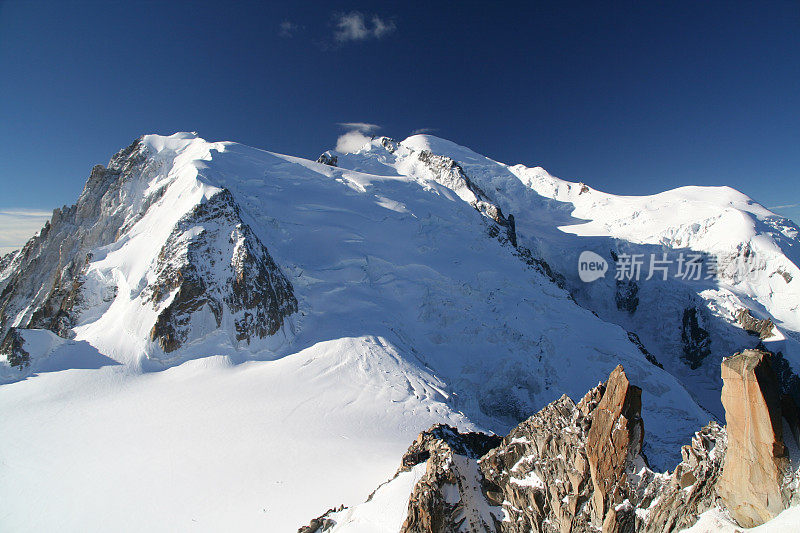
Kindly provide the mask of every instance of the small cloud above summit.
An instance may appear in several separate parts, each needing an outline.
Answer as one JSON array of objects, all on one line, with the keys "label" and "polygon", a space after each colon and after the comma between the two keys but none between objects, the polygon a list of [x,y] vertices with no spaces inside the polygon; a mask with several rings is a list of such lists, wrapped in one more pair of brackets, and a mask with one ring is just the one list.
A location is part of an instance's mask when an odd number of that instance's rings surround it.
[{"label": "small cloud above summit", "polygon": [[381,128],[379,125],[369,123],[357,122],[347,122],[343,123],[336,123],[340,126],[348,130],[345,134],[341,135],[337,140],[336,151],[343,153],[352,153],[357,151],[371,140],[370,134],[375,132]]},{"label": "small cloud above summit", "polygon": [[420,128],[412,131],[410,135],[426,134],[431,133],[438,131],[438,128]]},{"label": "small cloud above summit", "polygon": [[342,13],[334,15],[334,24],[336,28],[334,34],[334,38],[336,42],[362,41],[370,39],[380,39],[396,30],[396,26],[393,22],[382,19],[377,15],[370,16],[368,21],[366,16],[358,11],[354,11],[349,13]]},{"label": "small cloud above summit", "polygon": [[349,130],[353,130],[358,131],[364,133],[370,133],[379,130],[381,127],[375,124],[358,122],[347,122],[343,123],[337,123],[337,125]]}]

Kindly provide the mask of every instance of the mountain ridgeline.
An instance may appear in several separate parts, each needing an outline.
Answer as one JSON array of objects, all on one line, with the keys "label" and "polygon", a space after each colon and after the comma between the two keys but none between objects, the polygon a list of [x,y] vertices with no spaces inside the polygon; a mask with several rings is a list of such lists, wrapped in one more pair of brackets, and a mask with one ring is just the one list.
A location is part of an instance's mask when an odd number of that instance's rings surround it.
[{"label": "mountain ridgeline", "polygon": [[[189,132],[169,136],[145,135],[92,171],[75,205],[54,210],[51,220],[23,248],[0,259],[0,388],[11,382],[43,383],[42,374],[90,380],[117,365],[130,377],[157,370],[164,374],[219,360],[258,372],[288,365],[279,382],[292,386],[282,393],[258,389],[273,402],[300,395],[275,427],[299,420],[306,427],[326,427],[332,414],[303,409],[302,405],[337,405],[335,434],[360,439],[365,426],[376,430],[375,445],[391,448],[437,423],[412,446],[388,491],[379,488],[372,499],[403,500],[397,512],[404,531],[510,531],[657,530],[683,527],[704,511],[723,507],[743,525],[774,517],[795,495],[785,483],[774,484],[772,467],[760,470],[751,493],[737,483],[751,474],[722,462],[752,460],[790,472],[777,443],[783,439],[775,405],[790,414],[800,395],[800,229],[729,187],[685,187],[649,196],[617,196],[551,176],[543,168],[502,164],[452,142],[428,135],[414,135],[402,141],[377,136],[352,153],[329,150],[314,160],[273,153],[230,142],[209,142]],[[735,387],[757,398],[752,381],[763,383],[764,364],[753,353],[766,354],[776,394],[748,412],[765,424],[757,442],[776,444],[772,452],[753,449],[740,440],[741,422],[726,416]],[[329,512],[307,531],[340,529],[365,506]],[[580,278],[579,257],[587,251],[609,268],[590,281]],[[337,477],[319,484],[328,491],[303,506],[336,500]],[[319,450],[319,458],[334,466],[338,443]],[[314,514],[281,517],[282,524],[299,524]],[[751,354],[737,367],[726,358],[733,353]],[[350,489],[354,495],[373,486],[373,479]],[[756,501],[768,486],[769,503]],[[365,470],[387,464],[376,459]]]}]

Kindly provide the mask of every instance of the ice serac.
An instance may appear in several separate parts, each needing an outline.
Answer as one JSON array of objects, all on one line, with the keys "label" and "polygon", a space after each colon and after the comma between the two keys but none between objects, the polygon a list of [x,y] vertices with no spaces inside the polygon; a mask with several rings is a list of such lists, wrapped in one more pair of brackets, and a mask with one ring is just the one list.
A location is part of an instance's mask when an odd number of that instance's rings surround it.
[{"label": "ice serac", "polygon": [[769,361],[770,353],[754,350],[748,350],[722,361],[723,388],[722,401],[725,408],[729,439],[725,464],[719,484],[718,491],[725,504],[739,524],[745,527],[753,527],[769,520],[786,508],[790,495],[785,486],[785,479],[790,470],[790,463],[786,447],[783,440],[783,421],[778,383]]}]

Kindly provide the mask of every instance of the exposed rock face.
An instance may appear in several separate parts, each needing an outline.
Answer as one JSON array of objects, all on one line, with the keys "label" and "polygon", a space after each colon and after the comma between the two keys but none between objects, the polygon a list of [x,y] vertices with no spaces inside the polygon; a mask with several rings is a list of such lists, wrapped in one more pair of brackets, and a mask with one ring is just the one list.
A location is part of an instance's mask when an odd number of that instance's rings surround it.
[{"label": "exposed rock face", "polygon": [[7,277],[6,273],[11,266],[14,260],[18,256],[19,252],[18,250],[4,255],[0,258],[0,281]]},{"label": "exposed rock face", "polygon": [[637,531],[644,533],[658,533],[666,531],[678,531],[691,526],[695,523],[699,515],[708,510],[719,506],[719,499],[716,493],[716,485],[721,473],[726,450],[727,436],[725,429],[715,422],[712,422],[695,434],[690,445],[683,446],[681,450],[682,460],[670,476],[655,475],[645,489],[639,507],[643,512],[637,513]]},{"label": "exposed rock face", "polygon": [[[782,352],[771,353],[770,364],[775,374],[780,386],[780,392],[782,396],[786,396],[796,405],[800,405],[800,377],[794,371],[784,356]],[[762,342],[755,349],[763,351],[767,351]],[[782,404],[786,403],[782,401]]]},{"label": "exposed rock face", "polygon": [[726,461],[718,488],[721,498],[739,524],[745,527],[753,527],[773,518],[785,508],[790,496],[784,485],[790,466],[786,447],[783,441],[783,424],[778,383],[769,362],[770,353],[753,350],[747,350],[723,361],[722,366],[723,387],[722,392],[722,401],[725,408],[729,439]]},{"label": "exposed rock face", "polygon": [[331,514],[345,509],[343,505],[336,508],[331,508],[319,517],[312,519],[309,524],[298,529],[298,533],[314,533],[318,531],[326,531],[333,527],[336,522],[327,517]]},{"label": "exposed rock face", "polygon": [[[22,365],[27,361],[14,335],[8,336],[12,328],[49,330],[62,337],[69,338],[84,312],[111,304],[119,292],[113,277],[93,276],[90,268],[94,252],[116,243],[138,222],[152,213],[150,209],[169,210],[171,206],[159,204],[175,181],[168,172],[173,164],[140,139],[114,156],[107,167],[94,166],[76,205],[53,211],[52,219],[21,251],[4,257],[0,263],[0,339],[6,339],[9,363]],[[158,313],[149,335],[168,354],[190,341],[223,326],[232,333],[233,340],[246,342],[276,334],[286,318],[297,310],[297,302],[290,284],[251,229],[241,219],[239,209],[231,193],[223,189],[195,206],[179,220],[162,246],[158,258],[150,265],[146,283],[139,287],[143,305],[150,303]],[[161,219],[160,210],[152,217]]]},{"label": "exposed rock face", "polygon": [[10,260],[4,259],[7,264],[0,278],[0,336],[4,336],[11,327],[48,329],[65,338],[80,312],[80,288],[89,250],[115,242],[121,231],[140,218],[148,206],[141,201],[141,186],[158,172],[160,163],[148,157],[138,140],[112,157],[107,168],[100,165],[94,167],[80,196],[75,205],[54,210],[51,221]]},{"label": "exposed rock face", "polygon": [[492,530],[494,526],[494,513],[500,514],[499,508],[493,510],[483,495],[483,480],[477,467],[477,459],[500,442],[500,437],[478,433],[460,433],[450,426],[438,425],[419,435],[403,457],[401,471],[408,470],[421,462],[426,461],[426,472],[416,485],[409,500],[407,517],[401,529],[401,533],[435,533],[449,531],[483,532]]},{"label": "exposed rock face", "polygon": [[147,288],[149,298],[156,309],[174,293],[168,305],[162,309],[151,332],[151,339],[157,342],[167,354],[181,347],[192,336],[192,316],[203,309],[213,317],[217,328],[221,326],[225,313],[232,315],[237,341],[249,341],[253,338],[264,338],[277,332],[283,324],[285,318],[297,311],[297,302],[290,283],[273,261],[266,249],[248,226],[242,222],[237,205],[229,191],[223,190],[199,205],[178,223],[161,251],[158,261],[156,281]]},{"label": "exposed rock face", "polygon": [[338,162],[338,157],[330,153],[330,151],[326,151],[319,156],[316,162],[319,163],[331,166],[337,166]]},{"label": "exposed rock face", "polygon": [[434,176],[435,181],[451,189],[474,208],[492,220],[500,227],[504,229],[505,236],[512,246],[517,247],[516,227],[513,215],[504,216],[499,206],[494,203],[483,190],[468,177],[459,163],[448,157],[434,154],[424,149],[416,155],[418,159]]},{"label": "exposed rock face", "polygon": [[681,339],[683,346],[683,360],[693,369],[699,368],[704,360],[711,354],[710,337],[708,331],[701,326],[701,318],[696,307],[689,307],[684,310],[681,331]]},{"label": "exposed rock face", "polygon": [[636,483],[632,482],[632,475],[647,464],[641,453],[643,432],[640,411],[640,389],[631,386],[622,368],[617,366],[606,383],[593,388],[576,406],[568,397],[564,396],[518,426],[505,438],[500,446],[481,459],[481,469],[492,487],[487,496],[497,505],[507,502],[503,508],[509,520],[498,524],[498,530],[513,532],[586,531],[601,528],[605,531],[633,531],[635,518],[630,500],[636,501]]},{"label": "exposed rock face", "polygon": [[635,280],[616,280],[615,302],[618,309],[626,311],[631,314],[635,313],[639,304],[639,295],[638,297],[639,287]]},{"label": "exposed rock face", "polygon": [[30,365],[30,354],[23,348],[24,340],[16,328],[10,328],[4,339],[0,344],[0,354],[5,356],[12,367],[22,368]]},{"label": "exposed rock face", "polygon": [[654,355],[648,351],[636,333],[629,331],[628,330],[627,334],[630,341],[636,345],[649,362],[658,367],[662,369],[664,368],[662,364],[658,361]]},{"label": "exposed rock face", "polygon": [[546,531],[549,523],[555,531],[579,530],[589,527],[591,520],[589,510],[593,493],[589,464],[585,449],[585,438],[590,422],[585,413],[595,406],[602,393],[599,385],[589,393],[579,409],[568,397],[564,396],[521,424],[508,435],[497,449],[491,451],[481,460],[481,468],[489,484],[488,498],[494,505],[502,505],[508,521],[497,524],[497,530],[519,532]]},{"label": "exposed rock face", "polygon": [[602,523],[604,529],[613,531],[630,529],[633,524],[632,508],[622,505],[629,498],[626,474],[626,470],[634,468],[641,451],[644,433],[641,415],[641,389],[631,385],[621,366],[618,366],[609,377],[603,396],[596,409],[592,410],[592,423],[587,435],[586,448],[594,490],[593,499],[593,513],[596,523]]},{"label": "exposed rock face", "polygon": [[774,324],[769,318],[760,320],[753,317],[749,309],[744,308],[738,311],[735,318],[745,331],[757,336],[761,339],[766,339],[773,336]]}]

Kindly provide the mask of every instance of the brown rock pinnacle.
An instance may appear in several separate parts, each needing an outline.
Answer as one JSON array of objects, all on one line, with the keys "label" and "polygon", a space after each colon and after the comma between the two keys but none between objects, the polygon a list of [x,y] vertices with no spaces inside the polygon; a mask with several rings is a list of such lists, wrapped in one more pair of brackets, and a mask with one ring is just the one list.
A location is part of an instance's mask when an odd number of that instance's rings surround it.
[{"label": "brown rock pinnacle", "polygon": [[743,527],[755,527],[773,518],[785,508],[786,497],[782,492],[782,480],[789,463],[783,437],[779,385],[769,362],[770,353],[755,350],[746,350],[722,361],[723,390],[721,399],[725,408],[728,438],[726,461],[716,490],[736,521]]},{"label": "brown rock pinnacle", "polygon": [[644,434],[641,416],[641,388],[631,385],[621,365],[619,365],[611,373],[606,384],[606,389],[601,400],[592,415],[592,423],[588,433],[586,448],[594,490],[593,497],[593,517],[596,523],[603,524],[603,531],[615,531],[619,529],[616,507],[623,503],[626,497],[627,481],[625,471],[631,460],[640,454]]}]

